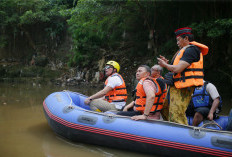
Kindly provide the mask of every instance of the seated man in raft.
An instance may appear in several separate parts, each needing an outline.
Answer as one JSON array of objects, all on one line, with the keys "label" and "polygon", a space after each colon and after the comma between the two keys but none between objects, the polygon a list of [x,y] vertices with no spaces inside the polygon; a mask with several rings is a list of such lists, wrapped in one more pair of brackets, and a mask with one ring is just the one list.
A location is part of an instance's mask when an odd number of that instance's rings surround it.
[{"label": "seated man in raft", "polygon": [[152,66],[151,69],[151,77],[155,78],[159,78],[164,79],[161,74],[162,74],[163,68],[157,64],[156,64]]},{"label": "seated man in raft", "polygon": [[[169,83],[166,79],[163,78],[165,77],[162,77],[163,68],[160,65],[156,64],[152,66],[151,69],[151,77],[155,78],[159,78],[163,80],[165,84],[165,89],[166,87],[168,92],[168,84]],[[168,106],[169,108],[168,103],[168,93],[167,94],[165,93],[166,94],[166,98],[165,98],[163,103],[163,107],[161,111],[162,119],[164,120],[168,120],[168,117],[167,119],[169,110]]]},{"label": "seated man in raft", "polygon": [[149,67],[145,65],[142,65],[138,67],[136,74],[136,79],[140,81],[137,85],[135,90],[136,94],[135,100],[133,101],[124,108],[123,111],[116,113],[119,115],[130,116],[134,116],[130,119],[137,120],[150,118],[148,119],[160,119],[160,110],[162,110],[164,97],[166,96],[166,86],[162,79],[158,78],[158,79],[150,77],[151,71]]},{"label": "seated man in raft", "polygon": [[194,116],[192,125],[194,126],[198,126],[204,119],[207,119],[212,121],[217,115],[220,112],[221,108],[221,99],[216,87],[213,84],[206,81],[204,81],[204,85],[199,87],[196,87],[193,93],[192,98],[188,107],[186,111],[186,115],[189,116]]},{"label": "seated man in raft", "polygon": [[[123,77],[118,73],[120,69],[120,65],[115,61],[108,61],[106,64],[105,69],[105,73],[108,77],[106,80],[104,85],[105,85],[104,89],[103,89],[95,94],[85,99],[85,104],[89,104],[92,111],[105,112],[110,110],[119,111],[125,106],[127,98],[127,91],[125,83]],[[104,98],[104,100],[103,100],[98,98]]]}]

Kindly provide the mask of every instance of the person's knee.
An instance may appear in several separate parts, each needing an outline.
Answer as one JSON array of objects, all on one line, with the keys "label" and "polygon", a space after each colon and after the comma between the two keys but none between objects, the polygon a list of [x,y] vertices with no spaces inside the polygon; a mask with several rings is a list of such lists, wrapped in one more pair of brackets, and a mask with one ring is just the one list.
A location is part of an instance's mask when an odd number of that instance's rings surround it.
[{"label": "person's knee", "polygon": [[196,112],[193,119],[193,124],[191,125],[195,126],[198,126],[203,120],[203,115],[201,114],[202,113]]},{"label": "person's knee", "polygon": [[96,104],[90,104],[90,109],[93,111],[101,112],[98,108],[98,107],[94,105]]},{"label": "person's knee", "polygon": [[101,112],[100,108],[102,104],[103,100],[102,101],[97,99],[90,102],[90,109],[93,111]]},{"label": "person's knee", "polygon": [[204,118],[202,114],[198,112],[196,112],[194,116],[194,117],[193,121],[194,125],[198,125],[202,122]]},{"label": "person's knee", "polygon": [[208,107],[200,107],[196,109],[195,112],[201,115],[198,115],[203,117],[201,118],[207,118],[208,114],[210,110]]},{"label": "person's knee", "polygon": [[194,118],[199,119],[203,119],[203,115],[201,113],[197,112],[196,112],[194,116]]}]

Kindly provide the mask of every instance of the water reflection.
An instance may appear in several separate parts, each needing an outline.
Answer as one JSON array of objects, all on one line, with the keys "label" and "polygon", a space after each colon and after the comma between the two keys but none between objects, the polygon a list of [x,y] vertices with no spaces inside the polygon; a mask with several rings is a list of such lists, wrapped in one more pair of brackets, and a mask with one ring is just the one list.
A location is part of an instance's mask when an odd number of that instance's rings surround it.
[{"label": "water reflection", "polygon": [[145,155],[130,152],[119,150],[121,151],[108,148],[93,145],[89,145],[81,143],[72,143],[67,140],[53,134],[48,134],[44,136],[44,138],[43,145],[42,145],[44,153],[45,153],[46,157],[76,157],[77,155],[79,156],[94,157],[103,157],[101,156],[108,157],[117,157],[121,156],[128,157],[132,156],[137,157],[142,157]]},{"label": "water reflection", "polygon": [[77,156],[96,157],[100,156],[111,157],[115,157],[119,156],[126,157],[132,156],[137,157],[143,157],[149,155],[145,155],[131,152],[107,148],[98,146],[79,143],[72,143],[57,136],[51,129],[48,125],[43,112],[42,103],[46,96],[47,96],[51,93],[58,91],[67,90],[79,92],[88,95],[92,94],[100,89],[95,88],[77,87],[62,87],[50,85],[49,84],[43,85],[37,85],[30,83],[21,84],[9,83],[0,83],[0,149],[0,153],[6,157],[70,157]]}]

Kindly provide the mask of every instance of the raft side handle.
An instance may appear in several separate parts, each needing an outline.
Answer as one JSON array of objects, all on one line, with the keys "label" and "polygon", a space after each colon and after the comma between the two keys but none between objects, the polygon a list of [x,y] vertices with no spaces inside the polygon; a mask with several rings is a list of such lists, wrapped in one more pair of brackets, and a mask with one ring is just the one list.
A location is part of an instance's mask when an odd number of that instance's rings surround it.
[{"label": "raft side handle", "polygon": [[201,129],[200,131],[201,127],[193,127],[194,131],[194,132],[195,135],[199,135],[201,131]]},{"label": "raft side handle", "polygon": [[214,121],[212,121],[208,123],[203,124],[200,128],[200,129],[203,128],[204,128],[209,125],[216,125],[221,131],[222,129],[222,128],[218,123],[213,120]]},{"label": "raft side handle", "polygon": [[107,114],[106,116],[109,118],[113,119],[114,117],[114,115],[112,114]]}]

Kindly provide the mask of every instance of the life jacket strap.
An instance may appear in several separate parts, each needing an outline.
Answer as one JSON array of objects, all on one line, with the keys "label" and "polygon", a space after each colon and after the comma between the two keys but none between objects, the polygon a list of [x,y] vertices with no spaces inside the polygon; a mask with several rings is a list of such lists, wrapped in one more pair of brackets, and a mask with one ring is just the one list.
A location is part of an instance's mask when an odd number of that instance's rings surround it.
[{"label": "life jacket strap", "polygon": [[209,94],[196,94],[191,97],[203,96],[209,96]]},{"label": "life jacket strap", "polygon": [[[157,103],[159,102],[155,103],[152,105],[156,106],[157,109],[158,105],[163,105],[163,103]],[[144,107],[145,105],[146,104],[142,105],[134,104],[136,108],[137,107]]]},{"label": "life jacket strap", "polygon": [[135,107],[144,107],[146,105],[142,105],[134,104]]},{"label": "life jacket strap", "polygon": [[114,100],[111,102],[125,102],[127,100],[124,99],[120,99],[122,100]]},{"label": "life jacket strap", "polygon": [[146,96],[140,97],[141,96],[136,96],[136,99],[146,98]]},{"label": "life jacket strap", "polygon": [[116,96],[127,96],[127,94],[116,94]]},{"label": "life jacket strap", "polygon": [[192,78],[198,79],[202,79],[205,77],[203,76],[195,75],[197,76],[187,76],[183,78],[184,77],[176,78],[173,79],[174,81],[175,82],[184,80],[182,81],[185,82],[185,79],[194,79]]},{"label": "life jacket strap", "polygon": [[201,72],[205,71],[201,68],[192,68],[188,69],[185,69],[184,72],[189,71],[203,71]]},{"label": "life jacket strap", "polygon": [[127,88],[117,88],[114,90],[122,90]]}]

